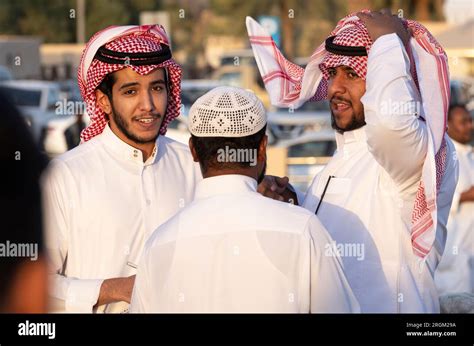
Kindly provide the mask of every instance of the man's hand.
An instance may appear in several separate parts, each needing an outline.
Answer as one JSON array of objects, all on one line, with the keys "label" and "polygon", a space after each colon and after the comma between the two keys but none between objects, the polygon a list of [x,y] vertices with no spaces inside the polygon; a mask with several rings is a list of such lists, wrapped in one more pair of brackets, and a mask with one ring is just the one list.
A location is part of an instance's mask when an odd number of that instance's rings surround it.
[{"label": "man's hand", "polygon": [[462,193],[461,192],[459,203],[467,202],[471,202],[474,201],[474,186],[471,186],[470,188]]},{"label": "man's hand", "polygon": [[358,12],[357,15],[362,21],[365,25],[373,42],[374,42],[380,37],[387,34],[396,33],[400,37],[405,47],[409,41],[410,37],[410,33],[406,30],[401,19],[397,15],[392,15],[390,10],[384,9],[379,12],[370,12],[368,13]]},{"label": "man's hand", "polygon": [[277,200],[281,201],[290,202],[297,205],[298,204],[296,194],[288,188],[289,186],[289,178],[285,176],[286,177],[279,177],[268,175],[266,175],[262,181],[258,186],[257,191],[264,196]]},{"label": "man's hand", "polygon": [[135,279],[135,275],[132,276],[119,278],[113,278],[104,280],[101,286],[98,300],[95,307],[102,305],[116,302],[123,301],[130,303],[132,293]]}]

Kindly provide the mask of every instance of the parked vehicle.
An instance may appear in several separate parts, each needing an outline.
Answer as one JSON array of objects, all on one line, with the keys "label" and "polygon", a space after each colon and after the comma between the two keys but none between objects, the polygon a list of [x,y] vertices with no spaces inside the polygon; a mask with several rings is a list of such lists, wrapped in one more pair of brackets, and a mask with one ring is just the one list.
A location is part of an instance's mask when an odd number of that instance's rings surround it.
[{"label": "parked vehicle", "polygon": [[[44,150],[50,157],[54,157],[67,151],[68,150],[67,139],[66,141],[65,131],[77,121],[76,115],[61,115],[50,120],[44,128],[42,138],[43,136],[43,146]],[[83,114],[82,119],[86,126],[90,123],[90,119],[87,114]]]},{"label": "parked vehicle", "polygon": [[57,103],[61,99],[59,85],[53,82],[34,80],[9,80],[0,82],[0,89],[10,96],[13,102],[19,109],[25,120],[30,127],[32,133],[35,140],[40,143],[42,130],[49,120],[55,118]]},{"label": "parked vehicle", "polygon": [[295,138],[302,135],[305,132],[316,132],[324,128],[331,129],[331,120],[329,106],[327,101],[322,102],[307,102],[298,109],[282,108],[278,108],[274,111],[268,112],[268,126],[275,143],[281,140]]},{"label": "parked vehicle", "polygon": [[7,67],[3,66],[0,65],[0,81],[5,81],[14,79],[13,78],[13,77],[10,70]]},{"label": "parked vehicle", "polygon": [[279,141],[275,146],[282,147],[287,149],[287,170],[289,178],[293,186],[301,191],[305,191],[316,174],[320,172],[327,163],[336,150],[335,131],[327,128],[317,131],[307,132],[296,138],[288,139]]}]

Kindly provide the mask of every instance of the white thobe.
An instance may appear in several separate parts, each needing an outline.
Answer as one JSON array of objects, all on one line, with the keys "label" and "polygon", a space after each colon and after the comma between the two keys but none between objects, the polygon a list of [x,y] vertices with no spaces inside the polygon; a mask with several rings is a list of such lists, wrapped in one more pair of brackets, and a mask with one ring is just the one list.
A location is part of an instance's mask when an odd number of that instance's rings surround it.
[{"label": "white thobe", "polygon": [[[51,294],[55,311],[78,312],[92,312],[98,298],[103,279],[133,275],[137,271],[133,267],[137,263],[145,242],[154,229],[167,220],[192,200],[196,182],[202,178],[198,164],[194,163],[188,147],[164,136],[158,136],[153,155],[143,162],[142,152],[120,140],[107,125],[102,134],[53,160],[43,180],[44,208],[48,253],[51,260]],[[115,311],[123,309],[124,304],[116,303],[109,306],[102,305],[97,311]]]},{"label": "white thobe", "polygon": [[313,214],[300,207],[269,199],[256,192],[257,183],[255,179],[241,175],[224,175],[204,179],[198,183],[194,202],[156,230],[147,242],[139,265],[130,308],[131,312],[334,312],[359,312],[359,306],[347,282],[335,253],[332,257],[326,249],[331,240],[324,228]]},{"label": "white thobe", "polygon": [[435,275],[435,279],[440,295],[465,292],[474,294],[474,201],[459,202],[461,193],[465,192],[474,185],[474,152],[472,146],[463,144],[453,141],[459,163],[459,178],[453,200],[448,223],[448,232],[446,246],[442,258]]},{"label": "white thobe", "polygon": [[[317,215],[339,247],[347,278],[361,306],[362,312],[439,312],[439,304],[433,276],[443,249],[446,231],[445,227],[456,182],[457,173],[455,160],[447,160],[447,168],[438,198],[438,221],[435,245],[426,261],[422,261],[413,253],[410,235],[414,202],[422,172],[422,166],[427,153],[428,135],[426,124],[416,112],[419,96],[409,71],[408,57],[397,34],[383,35],[375,41],[368,56],[368,70],[366,80],[366,92],[362,98],[367,125],[359,129],[336,135],[337,150],[325,168],[317,175],[308,189],[302,206],[315,213],[329,177],[334,176],[330,181]],[[452,157],[453,145],[447,138],[448,158]],[[364,257],[354,254],[354,250],[363,248]]]}]

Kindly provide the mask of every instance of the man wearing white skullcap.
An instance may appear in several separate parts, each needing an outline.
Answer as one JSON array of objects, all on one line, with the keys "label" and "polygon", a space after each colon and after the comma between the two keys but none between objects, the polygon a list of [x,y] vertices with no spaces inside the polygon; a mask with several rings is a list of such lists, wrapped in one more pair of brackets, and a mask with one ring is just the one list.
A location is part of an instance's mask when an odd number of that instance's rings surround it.
[{"label": "man wearing white skullcap", "polygon": [[267,138],[265,110],[260,100],[252,93],[239,88],[219,87],[199,98],[191,108],[189,115],[189,128],[192,135],[189,144],[195,161],[199,162],[204,179],[198,183],[194,201],[155,231],[146,244],[139,265],[130,308],[132,312],[359,312],[359,307],[346,280],[337,255],[332,256],[328,250],[331,240],[324,228],[312,213],[302,208],[264,197],[256,192],[257,182],[261,180],[265,171]]},{"label": "man wearing white skullcap", "polygon": [[79,86],[92,122],[81,134],[82,144],[52,161],[43,184],[45,199],[45,218],[48,254],[51,260],[51,291],[53,311],[80,312],[120,312],[127,308],[133,285],[136,265],[145,241],[154,229],[168,219],[192,199],[196,182],[202,179],[198,165],[194,163],[188,147],[164,136],[168,123],[179,115],[181,68],[172,58],[168,37],[161,25],[117,26],[107,28],[94,35],[85,47],[78,73]]}]

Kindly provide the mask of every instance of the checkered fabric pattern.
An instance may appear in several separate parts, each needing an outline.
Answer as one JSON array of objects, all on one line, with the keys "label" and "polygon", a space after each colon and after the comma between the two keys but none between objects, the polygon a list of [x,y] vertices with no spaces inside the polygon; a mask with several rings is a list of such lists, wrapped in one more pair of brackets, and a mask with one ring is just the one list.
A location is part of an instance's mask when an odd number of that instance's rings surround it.
[{"label": "checkered fabric pattern", "polygon": [[[361,78],[365,80],[367,72],[367,66],[368,56],[349,56],[339,55],[327,52],[323,60],[319,65],[319,67],[324,77],[327,81],[329,79],[328,68],[334,68],[343,65],[348,66],[354,70],[358,75]],[[358,46],[364,46],[368,52],[373,44],[367,30],[360,20],[353,20],[349,22],[352,26],[338,32],[333,42],[334,44],[353,47]]]},{"label": "checkered fabric pattern", "polygon": [[164,28],[160,25],[145,25],[143,26],[127,26],[119,27],[115,26],[109,27],[95,34],[88,42],[82,56],[78,72],[78,82],[81,94],[87,105],[87,112],[91,118],[91,124],[81,132],[81,142],[86,142],[103,131],[107,123],[104,112],[99,108],[95,95],[95,91],[106,75],[127,67],[142,75],[146,75],[157,68],[166,68],[169,82],[168,105],[160,130],[160,134],[165,135],[168,124],[175,118],[179,116],[181,104],[180,87],[182,72],[181,68],[172,58],[160,64],[136,66],[134,65],[110,64],[94,59],[97,50],[103,45],[108,49],[119,52],[138,53],[156,52],[162,49],[160,44],[170,45]]},{"label": "checkered fabric pattern", "polygon": [[[425,258],[433,246],[437,222],[437,196],[446,167],[447,146],[445,141],[446,125],[450,94],[447,56],[443,49],[425,27],[415,21],[403,20],[404,25],[411,30],[412,38],[405,48],[409,57],[411,75],[421,95],[426,123],[430,132],[428,152],[422,170],[422,175],[415,201],[412,216],[411,236],[413,252],[421,258]],[[306,67],[303,68],[287,60],[281,53],[271,37],[255,20],[247,16],[246,23],[249,37],[258,67],[272,103],[277,106],[298,108],[307,101],[319,101],[327,98],[328,68],[346,65],[354,69],[361,78],[366,78],[368,57],[340,56],[325,51],[325,41],[313,52]],[[334,44],[350,46],[365,46],[369,54],[372,43],[364,24],[355,14],[350,14],[339,21],[336,27],[328,37],[335,36]],[[361,12],[371,12],[365,9]]]}]

